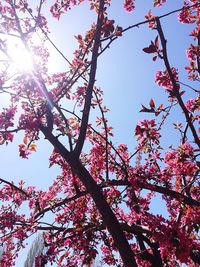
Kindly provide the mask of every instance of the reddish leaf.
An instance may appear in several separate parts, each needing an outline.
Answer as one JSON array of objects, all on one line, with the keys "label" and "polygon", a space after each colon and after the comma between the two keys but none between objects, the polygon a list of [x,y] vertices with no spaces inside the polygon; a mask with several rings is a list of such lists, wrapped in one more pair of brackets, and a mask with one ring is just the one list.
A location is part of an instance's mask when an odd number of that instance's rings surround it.
[{"label": "reddish leaf", "polygon": [[154,56],[153,59],[153,61],[156,61],[157,57],[158,56]]},{"label": "reddish leaf", "polygon": [[153,99],[151,99],[149,103],[149,104],[151,108],[155,108],[155,104]]},{"label": "reddish leaf", "polygon": [[154,113],[155,111],[151,108],[152,109],[146,108],[146,107],[142,105],[142,109],[139,111],[141,112]]},{"label": "reddish leaf", "polygon": [[181,91],[180,94],[181,97],[185,92],[186,91]]},{"label": "reddish leaf", "polygon": [[158,48],[158,35],[155,39],[155,47]]},{"label": "reddish leaf", "polygon": [[186,65],[185,70],[191,70],[191,69],[188,65],[187,67]]},{"label": "reddish leaf", "polygon": [[23,140],[24,144],[26,144],[27,145],[29,141],[28,137],[26,135]]},{"label": "reddish leaf", "polygon": [[142,110],[141,108],[140,112],[147,112],[148,111],[148,107],[147,109],[146,107],[142,105]]},{"label": "reddish leaf", "polygon": [[158,110],[162,110],[163,108],[163,104],[160,104],[158,108]]},{"label": "reddish leaf", "polygon": [[143,51],[146,53],[150,53],[148,54],[152,53],[155,53],[157,51],[155,46],[156,45],[152,44],[148,47],[143,48]]}]

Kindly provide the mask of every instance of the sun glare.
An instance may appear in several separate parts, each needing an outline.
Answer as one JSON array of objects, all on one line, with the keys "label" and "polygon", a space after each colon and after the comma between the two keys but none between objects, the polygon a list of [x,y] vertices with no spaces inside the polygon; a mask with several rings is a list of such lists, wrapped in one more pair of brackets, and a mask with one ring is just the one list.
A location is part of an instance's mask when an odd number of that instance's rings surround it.
[{"label": "sun glare", "polygon": [[33,68],[33,59],[31,55],[25,48],[21,43],[15,43],[9,42],[8,44],[8,48],[7,52],[11,60],[10,67],[10,68],[14,73],[14,71],[27,72],[31,71]]},{"label": "sun glare", "polygon": [[[34,64],[39,64],[43,65],[43,59],[40,54],[43,52],[42,50],[44,47],[44,54],[45,56],[45,48],[49,53],[49,57],[44,63],[48,69],[48,71],[52,73],[58,71],[59,71],[60,67],[63,63],[61,59],[60,61],[57,56],[57,51],[53,48],[51,44],[47,42],[37,33],[33,33],[30,40],[28,44],[32,51],[31,53],[26,49],[22,41],[22,40],[15,38],[17,37],[7,36],[5,40],[6,45],[6,49],[0,49],[0,72],[4,70],[12,76],[18,73],[28,73],[32,72],[34,68]],[[1,37],[1,32],[0,35]]]},{"label": "sun glare", "polygon": [[[34,65],[34,59],[33,57],[38,60],[37,56],[27,50],[25,46],[22,41],[18,38],[10,36],[6,36],[6,39],[4,39],[6,45],[4,49],[1,49],[0,54],[0,60],[1,64],[0,69],[2,70],[6,68],[9,72],[12,75],[19,72],[24,72],[24,73],[33,71]],[[29,44],[32,50],[32,47],[38,47],[42,45],[42,42],[38,34],[33,33],[30,40],[29,41],[28,46]]]}]

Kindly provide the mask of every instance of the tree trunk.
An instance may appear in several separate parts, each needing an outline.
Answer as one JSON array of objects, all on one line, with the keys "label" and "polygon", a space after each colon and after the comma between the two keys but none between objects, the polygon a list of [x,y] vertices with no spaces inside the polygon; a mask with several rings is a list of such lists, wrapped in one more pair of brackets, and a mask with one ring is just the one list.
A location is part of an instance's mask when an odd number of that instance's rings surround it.
[{"label": "tree trunk", "polygon": [[78,158],[74,156],[74,154],[68,151],[50,131],[43,127],[41,129],[45,136],[60,154],[68,163],[84,185],[94,201],[101,215],[102,215],[103,221],[108,230],[112,236],[114,243],[117,248],[119,252],[125,267],[137,267],[137,264],[135,260],[134,254],[126,238],[124,233],[121,228],[119,223],[111,208],[108,204],[103,195],[101,190],[88,171],[82,164]]}]

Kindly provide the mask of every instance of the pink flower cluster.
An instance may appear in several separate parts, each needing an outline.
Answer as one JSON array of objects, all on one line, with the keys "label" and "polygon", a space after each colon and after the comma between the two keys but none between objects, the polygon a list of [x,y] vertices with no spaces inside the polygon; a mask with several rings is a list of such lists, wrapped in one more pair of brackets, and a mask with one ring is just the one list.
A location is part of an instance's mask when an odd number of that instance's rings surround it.
[{"label": "pink flower cluster", "polygon": [[[157,71],[156,73],[155,82],[160,86],[161,86],[170,91],[173,89],[174,89],[172,82],[169,76],[169,74],[167,70],[163,71]],[[177,80],[178,82],[178,72],[176,68],[172,67],[171,69],[173,76],[176,82]],[[176,84],[176,88],[180,88],[179,84]]]},{"label": "pink flower cluster", "polygon": [[158,144],[159,142],[160,134],[156,128],[156,124],[154,119],[150,120],[140,120],[135,129],[135,136],[136,134],[138,141],[139,139],[139,146],[143,146],[144,145],[149,141],[150,141],[154,142]]},{"label": "pink flower cluster", "polygon": [[135,0],[124,0],[124,7],[126,11],[131,12],[134,10],[135,6]]},{"label": "pink flower cluster", "polygon": [[[192,15],[192,10],[190,9],[181,9],[183,10],[179,12],[178,16],[178,20],[182,23],[187,24],[191,24],[195,22],[194,15]],[[185,7],[189,6],[187,5],[189,4],[185,4]]]},{"label": "pink flower cluster", "polygon": [[195,103],[196,105],[196,99],[190,99],[186,101],[185,105],[187,109],[189,112],[193,112],[195,110],[196,106]]},{"label": "pink flower cluster", "polygon": [[[178,15],[178,19],[181,23],[188,24],[194,24],[195,26],[194,30],[192,31],[190,35],[195,39],[193,40],[198,40],[199,27],[200,23],[199,15],[200,13],[200,5],[199,0],[189,0],[190,3],[191,1],[192,7],[188,2],[184,1],[184,5],[182,10],[180,11]],[[196,45],[191,44],[189,48],[186,51],[187,58],[189,59],[189,66],[184,67],[188,72],[188,79],[193,80],[198,80],[199,78],[199,55],[200,57],[199,45],[194,46]]]},{"label": "pink flower cluster", "polygon": [[50,10],[52,14],[52,16],[58,19],[60,18],[61,14],[62,14],[67,11],[71,9],[71,7],[79,4],[85,0],[63,0],[65,1],[56,0],[55,4],[52,6]]},{"label": "pink flower cluster", "polygon": [[159,7],[163,5],[165,2],[166,4],[166,0],[154,0],[154,7]]},{"label": "pink flower cluster", "polygon": [[200,56],[200,49],[198,45],[196,46],[195,47],[192,43],[190,46],[186,51],[187,58],[191,61],[195,61],[197,58],[198,57]]},{"label": "pink flower cluster", "polygon": [[5,129],[5,130],[9,128],[10,127],[14,126],[14,123],[13,123],[15,115],[17,111],[16,105],[15,107],[10,106],[12,107],[10,107],[5,109],[0,113],[0,129]]},{"label": "pink flower cluster", "polygon": [[164,161],[170,169],[171,172],[175,175],[183,175],[191,177],[193,177],[193,176],[198,169],[198,168],[197,164],[193,161],[193,148],[190,144],[186,143],[182,144],[184,145],[181,145],[175,150],[171,152],[166,152],[165,155]]}]

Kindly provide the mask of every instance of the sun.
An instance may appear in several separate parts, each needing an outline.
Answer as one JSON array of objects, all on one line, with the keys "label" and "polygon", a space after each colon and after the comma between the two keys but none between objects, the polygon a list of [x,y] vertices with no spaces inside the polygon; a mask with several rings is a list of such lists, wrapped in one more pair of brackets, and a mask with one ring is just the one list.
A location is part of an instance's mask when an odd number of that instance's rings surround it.
[{"label": "sun", "polygon": [[[5,47],[1,48],[1,39],[0,42],[0,72],[6,71],[10,76],[14,76],[19,74],[35,73],[35,69],[39,66],[40,70],[43,67],[47,69],[49,73],[53,73],[59,71],[61,67],[64,64],[62,60],[59,60],[57,52],[49,41],[41,33],[35,32],[28,36],[30,38],[26,40],[26,44],[24,44],[23,40],[14,36],[8,36],[2,35],[2,43],[6,42],[5,43]],[[1,38],[1,32],[0,35]]]},{"label": "sun", "polygon": [[12,71],[21,72],[25,73],[28,72],[32,71],[34,67],[33,58],[33,57],[30,52],[27,51],[27,50],[21,42],[17,42],[13,43],[14,42],[8,42],[7,52],[10,59],[10,66],[9,66]]},{"label": "sun", "polygon": [[[16,74],[23,73],[30,73],[34,68],[34,55],[27,49],[26,48],[22,40],[19,38],[8,36],[4,37],[4,35],[1,40],[0,51],[0,72],[4,73],[5,72],[10,76],[15,76]],[[1,33],[0,36],[1,38]]]},{"label": "sun", "polygon": [[[0,70],[6,69],[6,70],[9,74],[14,75],[18,73],[29,73],[34,72],[34,69],[37,64],[41,64],[42,60],[42,55],[39,53],[43,50],[40,48],[44,46],[44,42],[37,33],[33,33],[26,39],[28,40],[24,41],[20,38],[15,37],[7,35],[8,36],[2,38],[3,39],[2,44],[4,44],[5,45],[1,48],[0,46]],[[45,61],[45,65],[49,62]],[[1,38],[1,33],[0,32],[0,36]]]}]

